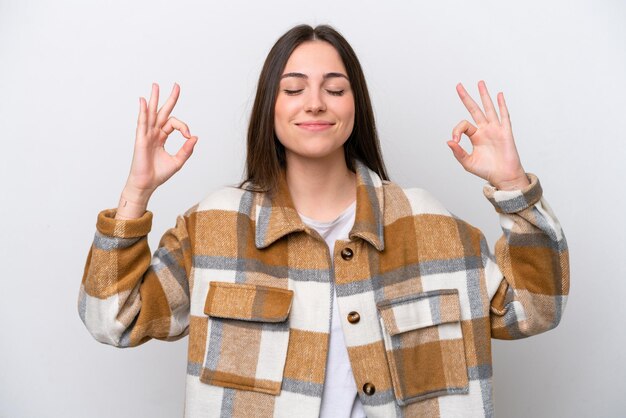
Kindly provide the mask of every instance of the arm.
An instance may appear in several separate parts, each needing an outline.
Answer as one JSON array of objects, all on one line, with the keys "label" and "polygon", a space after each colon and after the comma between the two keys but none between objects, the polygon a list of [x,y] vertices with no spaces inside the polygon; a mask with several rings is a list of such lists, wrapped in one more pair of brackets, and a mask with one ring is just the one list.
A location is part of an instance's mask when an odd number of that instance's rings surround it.
[{"label": "arm", "polygon": [[522,190],[512,191],[500,191],[489,185],[485,186],[484,193],[499,213],[503,234],[497,242],[495,248],[495,259],[484,241],[482,246],[483,260],[490,303],[491,336],[495,339],[516,339],[538,334],[556,327],[560,321],[565,307],[569,290],[569,256],[566,240],[558,221],[542,194],[541,186],[536,176],[529,173],[530,185]]},{"label": "arm", "polygon": [[[149,105],[141,96],[133,158],[130,172],[117,209],[104,210],[98,215],[97,231],[87,259],[78,301],[79,314],[88,329],[98,341],[121,347],[136,346],[152,338],[174,340],[186,335],[188,326],[189,298],[188,278],[191,270],[191,252],[187,226],[189,213],[178,217],[176,225],[164,234],[152,259],[146,237],[151,227],[152,214],[146,210],[150,196],[163,183],[179,170],[191,155],[198,138],[191,135],[186,124],[170,115],[179,97],[180,87],[175,84],[170,97],[157,113],[159,86],[153,82]],[[163,147],[173,130],[179,130],[187,139],[175,155],[170,155]]]},{"label": "arm", "polygon": [[147,241],[147,235],[151,227],[152,213],[147,211],[141,218],[129,220],[115,220],[115,209],[101,211],[98,216],[97,229],[87,260],[78,298],[78,308],[81,319],[94,338],[100,342],[120,347],[129,347],[139,345],[152,338],[171,341],[181,338],[188,333],[189,294],[188,279],[191,269],[191,254],[187,229],[188,217],[178,216],[175,227],[169,229],[160,240],[159,247],[152,258]]},{"label": "arm", "polygon": [[[452,140],[447,142],[455,157],[465,170],[488,181],[484,193],[500,214],[500,221],[504,234],[496,243],[494,259],[483,237],[481,249],[490,304],[491,333],[494,338],[507,339],[521,338],[540,333],[555,327],[560,321],[569,291],[569,262],[567,245],[559,223],[542,195],[541,185],[533,174],[527,175],[522,167],[513,137],[509,113],[502,92],[497,95],[499,118],[485,84],[482,80],[478,85],[484,113],[459,82],[457,89],[460,98],[476,123],[476,127],[464,119],[452,131]],[[472,143],[472,151],[469,155],[459,144],[462,133],[466,134]]]}]

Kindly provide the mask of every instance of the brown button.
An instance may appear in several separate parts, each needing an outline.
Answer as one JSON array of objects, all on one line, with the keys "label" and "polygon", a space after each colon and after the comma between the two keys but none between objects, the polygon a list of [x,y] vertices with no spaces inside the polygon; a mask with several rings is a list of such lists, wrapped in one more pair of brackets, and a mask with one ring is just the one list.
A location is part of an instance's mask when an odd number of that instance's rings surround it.
[{"label": "brown button", "polygon": [[341,251],[341,255],[344,260],[348,260],[352,259],[353,255],[353,252],[351,248],[347,247],[346,247]]},{"label": "brown button", "polygon": [[363,391],[366,395],[371,396],[375,393],[375,386],[371,383],[368,382],[363,385]]},{"label": "brown button", "polygon": [[348,321],[352,324],[355,324],[359,322],[360,320],[360,315],[359,313],[355,311],[351,311],[348,315],[347,317]]}]

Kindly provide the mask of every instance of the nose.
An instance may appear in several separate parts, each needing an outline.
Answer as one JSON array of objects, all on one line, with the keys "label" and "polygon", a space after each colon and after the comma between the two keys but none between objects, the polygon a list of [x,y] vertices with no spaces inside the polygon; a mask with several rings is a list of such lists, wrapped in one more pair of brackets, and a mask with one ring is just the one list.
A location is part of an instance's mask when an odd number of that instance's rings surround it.
[{"label": "nose", "polygon": [[312,89],[312,90],[308,96],[305,105],[305,112],[317,113],[322,112],[326,110],[326,106],[322,96],[321,95],[319,90]]}]

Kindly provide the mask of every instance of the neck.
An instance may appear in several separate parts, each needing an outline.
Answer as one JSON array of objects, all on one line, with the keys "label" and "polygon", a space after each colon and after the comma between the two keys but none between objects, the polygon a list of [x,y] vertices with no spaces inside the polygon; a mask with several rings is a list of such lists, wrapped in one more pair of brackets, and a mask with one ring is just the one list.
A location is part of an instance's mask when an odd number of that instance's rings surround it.
[{"label": "neck", "polygon": [[343,152],[320,158],[294,158],[287,154],[286,179],[292,200],[297,211],[307,217],[321,221],[332,221],[356,199],[356,174],[348,169]]}]

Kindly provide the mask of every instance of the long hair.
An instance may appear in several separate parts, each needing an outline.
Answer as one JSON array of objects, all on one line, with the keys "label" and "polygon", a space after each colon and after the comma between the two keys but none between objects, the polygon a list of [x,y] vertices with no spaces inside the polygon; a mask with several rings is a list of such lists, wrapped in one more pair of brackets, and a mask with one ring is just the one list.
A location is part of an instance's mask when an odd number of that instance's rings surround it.
[{"label": "long hair", "polygon": [[355,108],[355,117],[353,131],[344,145],[346,164],[351,171],[355,171],[354,159],[359,159],[383,179],[388,179],[382,156],[370,99],[363,71],[356,55],[352,48],[342,35],[329,25],[320,25],[314,28],[308,25],[297,25],[281,36],[271,49],[265,61],[259,77],[256,95],[250,118],[247,136],[247,152],[244,179],[239,185],[240,189],[247,182],[246,189],[257,191],[271,192],[276,189],[281,170],[286,164],[284,147],[275,135],[274,125],[275,107],[281,75],[292,52],[301,44],[307,41],[319,40],[327,42],[337,50],[347,71],[353,93]]}]

